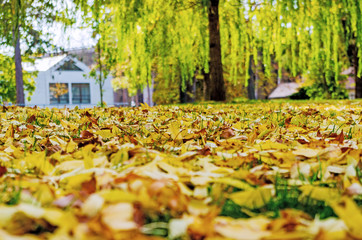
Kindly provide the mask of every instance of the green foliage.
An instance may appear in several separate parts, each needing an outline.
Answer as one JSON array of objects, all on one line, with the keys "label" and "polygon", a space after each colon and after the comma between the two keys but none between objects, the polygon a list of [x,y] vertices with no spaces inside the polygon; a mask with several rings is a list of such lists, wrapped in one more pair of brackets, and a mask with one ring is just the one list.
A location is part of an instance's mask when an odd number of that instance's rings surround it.
[{"label": "green foliage", "polygon": [[174,81],[172,82],[166,82],[162,81],[162,76],[158,75],[156,79],[155,86],[154,85],[155,91],[153,96],[153,100],[157,105],[170,104],[174,104],[179,102],[179,82]]},{"label": "green foliage", "polygon": [[[11,57],[4,55],[0,55],[0,67],[1,65],[0,74],[0,96],[1,98],[0,103],[2,104],[5,102],[16,102],[16,95],[15,72],[15,65],[14,61]],[[29,100],[32,93],[35,89],[35,85],[34,78],[36,74],[35,72],[30,73],[23,71],[24,81],[24,88],[29,94]]]},{"label": "green foliage", "polygon": [[305,87],[301,87],[298,91],[298,92],[295,93],[290,96],[290,99],[299,100],[306,99],[310,99],[310,96],[307,95],[307,89],[309,88]]},{"label": "green foliage", "polygon": [[0,26],[0,42],[2,46],[14,47],[16,38],[20,37],[22,44],[26,47],[24,52],[26,55],[33,54],[41,54],[46,52],[47,48],[53,46],[49,35],[43,33],[44,26],[51,26],[54,22],[59,21],[69,25],[72,21],[65,13],[64,10],[63,0],[1,0],[0,18],[2,22]]},{"label": "green foliage", "polygon": [[[251,0],[242,2],[235,0],[221,0],[219,5],[222,58],[224,69],[224,76],[229,85],[248,84],[250,59],[254,59],[254,64],[258,70],[260,88],[271,88],[262,94],[267,95],[275,83],[277,71],[280,78],[284,69],[294,76],[302,75],[311,81],[309,94],[314,98],[338,98],[345,96],[339,82],[339,73],[351,64],[346,57],[348,46],[355,44],[358,49],[359,62],[362,63],[362,22],[356,20],[361,19],[362,2],[355,0],[333,0],[319,1],[303,0],[299,1],[281,0],[275,1],[265,0],[261,1]],[[180,78],[183,89],[187,82],[191,80],[197,72],[209,73],[209,40],[207,11],[209,6],[209,0],[198,1],[190,0],[175,1],[171,0],[158,1],[154,0],[129,0],[125,1],[105,0],[90,1],[86,0],[77,0],[76,3],[93,19],[103,19],[93,26],[100,41],[98,46],[102,49],[102,56],[117,81],[127,81],[117,85],[125,85],[133,92],[144,87],[151,82],[152,72],[155,69],[162,74],[164,82],[177,82]],[[231,94],[230,99],[237,97]],[[358,68],[360,75],[362,70]]]},{"label": "green foliage", "polygon": [[313,85],[306,87],[306,94],[312,99],[348,99],[348,94],[345,88],[342,87],[334,84],[329,84],[325,86],[323,83],[319,82],[315,82]]}]

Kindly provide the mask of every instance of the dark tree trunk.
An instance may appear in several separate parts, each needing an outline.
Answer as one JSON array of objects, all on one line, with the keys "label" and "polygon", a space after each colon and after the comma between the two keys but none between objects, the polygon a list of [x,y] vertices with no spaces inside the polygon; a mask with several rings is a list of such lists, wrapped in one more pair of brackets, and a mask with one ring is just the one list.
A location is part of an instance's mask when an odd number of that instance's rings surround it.
[{"label": "dark tree trunk", "polygon": [[186,87],[185,89],[182,88],[182,84],[180,84],[179,88],[180,100],[179,98],[180,103],[187,103],[187,91]]},{"label": "dark tree trunk", "polygon": [[196,73],[193,79],[192,90],[193,98],[192,96],[191,102],[195,102],[196,100],[196,92],[197,86],[196,86],[197,84]]},{"label": "dark tree trunk", "polygon": [[104,107],[103,96],[103,88],[104,80],[102,74],[103,69],[102,69],[101,52],[100,42],[99,41],[97,49],[98,51],[98,56],[99,72],[99,76],[98,81],[100,93],[100,101],[101,107]]},{"label": "dark tree trunk", "polygon": [[17,105],[21,106],[25,106],[24,88],[23,83],[22,61],[21,57],[20,42],[20,34],[18,26],[15,33],[14,31],[14,47],[15,53],[14,57],[15,67],[16,87],[16,101]]},{"label": "dark tree trunk", "polygon": [[210,0],[210,5],[208,10],[209,30],[209,36],[210,58],[210,75],[209,82],[206,82],[206,88],[207,86],[206,92],[207,96],[206,100],[222,101],[226,100],[226,96],[223,75],[223,70],[221,58],[220,28],[219,21],[219,0]]},{"label": "dark tree trunk", "polygon": [[254,57],[250,56],[250,60],[249,67],[248,71],[249,71],[248,88],[248,99],[254,100],[255,98],[256,100],[255,91],[255,84],[256,76],[253,70],[253,58]]},{"label": "dark tree trunk", "polygon": [[194,77],[192,81],[193,82],[186,82],[185,85],[186,85],[184,89],[182,88],[182,84],[181,82],[179,87],[180,99],[180,103],[189,103],[194,102],[196,93],[196,77]]},{"label": "dark tree trunk", "polygon": [[204,78],[203,81],[203,92],[204,100],[210,100],[210,95],[208,93],[208,89],[207,87],[210,81],[210,74],[205,72],[203,69],[202,73]]},{"label": "dark tree trunk", "polygon": [[357,45],[350,45],[350,46],[352,49],[352,63],[354,71],[355,87],[355,98],[362,98],[362,77],[358,77],[359,63],[358,54],[358,50],[356,46]]}]

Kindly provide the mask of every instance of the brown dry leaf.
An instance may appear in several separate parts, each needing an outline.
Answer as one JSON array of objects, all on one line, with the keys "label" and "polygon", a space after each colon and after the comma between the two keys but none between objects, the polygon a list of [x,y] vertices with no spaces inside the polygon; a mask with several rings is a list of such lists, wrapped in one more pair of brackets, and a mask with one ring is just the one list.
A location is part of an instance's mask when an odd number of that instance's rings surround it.
[{"label": "brown dry leaf", "polygon": [[224,139],[228,139],[234,136],[235,136],[235,134],[233,130],[229,128],[224,130],[223,130],[221,134],[220,133],[220,138]]},{"label": "brown dry leaf", "polygon": [[0,177],[1,177],[7,173],[7,168],[3,166],[0,165]]}]

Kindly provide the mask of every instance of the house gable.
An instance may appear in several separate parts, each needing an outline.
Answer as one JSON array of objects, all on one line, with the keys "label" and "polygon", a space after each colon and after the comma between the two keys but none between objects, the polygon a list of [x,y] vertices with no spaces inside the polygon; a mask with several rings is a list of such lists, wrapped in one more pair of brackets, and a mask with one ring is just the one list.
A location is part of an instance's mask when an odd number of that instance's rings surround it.
[{"label": "house gable", "polygon": [[63,62],[63,64],[59,66],[56,70],[57,71],[83,71],[82,69],[78,67],[72,59],[70,59],[68,60]]},{"label": "house gable", "polygon": [[68,55],[63,59],[52,67],[51,70],[51,71],[64,72],[83,72],[87,73],[90,71],[89,67],[75,58],[72,57]]}]

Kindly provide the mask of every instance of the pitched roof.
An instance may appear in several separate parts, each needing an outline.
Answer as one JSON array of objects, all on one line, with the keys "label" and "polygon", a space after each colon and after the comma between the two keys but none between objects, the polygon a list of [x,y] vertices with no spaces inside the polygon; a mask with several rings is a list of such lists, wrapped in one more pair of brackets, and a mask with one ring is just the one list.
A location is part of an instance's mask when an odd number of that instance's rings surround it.
[{"label": "pitched roof", "polygon": [[65,54],[63,55],[61,55],[52,57],[48,57],[37,59],[36,59],[34,63],[23,63],[23,68],[24,70],[29,72],[40,71],[46,71],[50,69],[50,68],[54,66],[68,56]]},{"label": "pitched roof", "polygon": [[278,85],[276,89],[274,89],[270,95],[268,97],[269,99],[278,98],[285,98],[290,96],[298,91],[299,85],[298,83],[292,82],[290,83],[282,83]]}]

